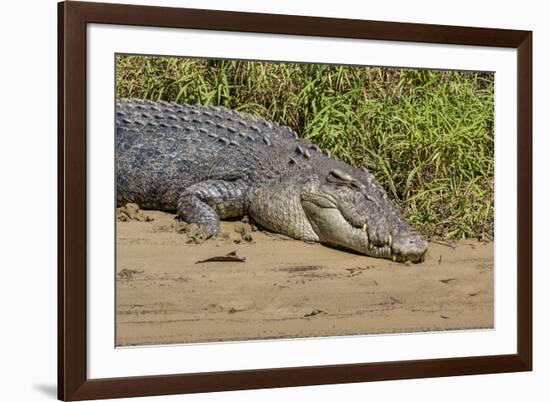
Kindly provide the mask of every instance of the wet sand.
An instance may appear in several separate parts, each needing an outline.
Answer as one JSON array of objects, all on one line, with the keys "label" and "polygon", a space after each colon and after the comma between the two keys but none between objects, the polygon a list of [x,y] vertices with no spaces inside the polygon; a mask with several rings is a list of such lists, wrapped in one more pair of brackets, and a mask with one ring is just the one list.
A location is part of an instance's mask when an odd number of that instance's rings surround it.
[{"label": "wet sand", "polygon": [[[176,222],[173,215],[155,211],[144,211],[135,216],[118,216],[117,229],[117,346],[281,338],[287,338],[492,328],[494,323],[493,310],[493,244],[464,239],[451,247],[431,242],[426,262],[408,265],[363,256],[315,244],[309,244],[261,231],[251,231],[251,226],[240,222],[222,222],[223,236],[203,242],[192,227]],[[245,262],[232,261],[195,263],[212,257],[223,256],[235,250],[237,256],[246,258]]]}]

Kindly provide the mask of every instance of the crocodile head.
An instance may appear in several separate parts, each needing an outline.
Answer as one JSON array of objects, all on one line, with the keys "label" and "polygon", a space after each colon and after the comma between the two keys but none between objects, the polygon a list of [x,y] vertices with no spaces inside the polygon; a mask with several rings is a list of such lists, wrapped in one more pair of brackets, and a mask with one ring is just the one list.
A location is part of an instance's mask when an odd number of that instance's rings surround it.
[{"label": "crocodile head", "polygon": [[422,236],[407,224],[396,207],[388,197],[385,191],[373,179],[371,174],[354,168],[353,176],[341,170],[332,169],[325,178],[316,178],[309,181],[309,185],[300,194],[301,205],[309,223],[317,236],[319,242],[347,249],[371,256],[401,261],[422,262],[427,250],[427,243]]}]

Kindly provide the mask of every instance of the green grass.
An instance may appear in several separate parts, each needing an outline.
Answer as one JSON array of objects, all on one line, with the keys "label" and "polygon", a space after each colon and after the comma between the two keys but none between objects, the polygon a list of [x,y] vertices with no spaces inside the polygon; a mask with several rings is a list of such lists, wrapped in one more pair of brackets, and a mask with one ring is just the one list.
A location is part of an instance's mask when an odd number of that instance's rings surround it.
[{"label": "green grass", "polygon": [[117,96],[208,105],[220,105],[261,116],[291,127],[301,135],[355,166],[365,166],[370,169],[403,211],[408,220],[427,236],[453,239],[465,237],[493,238],[493,109],[494,87],[492,74],[482,73],[277,63],[130,56],[118,56],[116,73]]}]

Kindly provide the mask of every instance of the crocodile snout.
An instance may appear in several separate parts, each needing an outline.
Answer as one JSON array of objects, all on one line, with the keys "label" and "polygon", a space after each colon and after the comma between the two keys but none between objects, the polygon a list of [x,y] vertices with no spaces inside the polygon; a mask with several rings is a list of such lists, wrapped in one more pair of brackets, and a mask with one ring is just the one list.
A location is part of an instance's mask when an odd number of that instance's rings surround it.
[{"label": "crocodile snout", "polygon": [[428,243],[418,233],[410,232],[394,234],[393,238],[392,249],[393,253],[399,261],[403,261],[420,262],[424,260],[428,247]]}]

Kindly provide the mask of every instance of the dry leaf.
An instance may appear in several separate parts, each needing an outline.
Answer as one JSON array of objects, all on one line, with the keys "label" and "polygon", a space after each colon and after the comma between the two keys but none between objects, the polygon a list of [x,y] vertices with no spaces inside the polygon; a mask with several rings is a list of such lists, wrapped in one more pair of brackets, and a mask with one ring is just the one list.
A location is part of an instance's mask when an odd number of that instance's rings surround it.
[{"label": "dry leaf", "polygon": [[199,263],[212,262],[245,262],[247,258],[237,256],[236,251],[233,251],[223,256],[216,256],[212,257],[202,260],[196,262],[197,264]]}]

